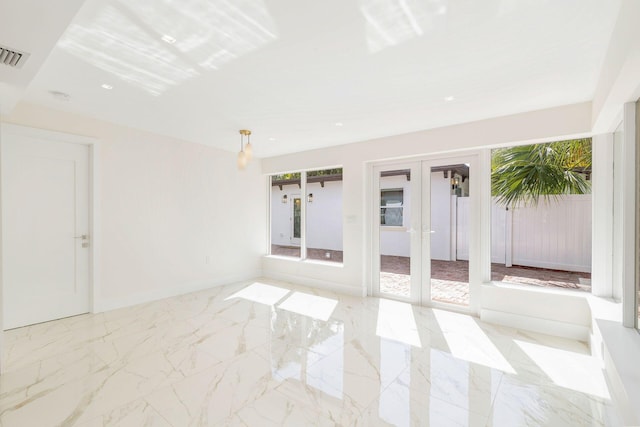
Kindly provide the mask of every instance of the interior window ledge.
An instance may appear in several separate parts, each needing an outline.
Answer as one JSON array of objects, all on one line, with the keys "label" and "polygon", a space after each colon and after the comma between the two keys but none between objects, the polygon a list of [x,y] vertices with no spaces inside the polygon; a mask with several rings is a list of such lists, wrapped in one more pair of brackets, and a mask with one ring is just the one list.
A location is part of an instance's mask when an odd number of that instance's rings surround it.
[{"label": "interior window ledge", "polygon": [[640,334],[634,328],[627,328],[622,325],[622,303],[609,299],[592,296],[589,300],[593,318],[593,328],[591,340],[591,349],[593,354],[600,357],[603,361],[612,396],[612,399],[622,414],[625,425],[640,425],[640,370],[637,365],[640,360]]},{"label": "interior window ledge", "polygon": [[330,267],[339,268],[343,268],[344,264],[342,263],[321,260],[309,259],[304,259],[279,255],[264,255],[264,258],[271,259],[281,260],[291,262],[320,265]]},{"label": "interior window ledge", "polygon": [[488,282],[484,282],[483,285],[488,286],[494,286],[500,288],[513,289],[550,294],[574,296],[578,297],[587,298],[591,297],[593,294],[586,292],[577,290],[558,288],[546,287],[542,287],[531,285],[525,285],[507,282],[497,281],[492,281]]}]

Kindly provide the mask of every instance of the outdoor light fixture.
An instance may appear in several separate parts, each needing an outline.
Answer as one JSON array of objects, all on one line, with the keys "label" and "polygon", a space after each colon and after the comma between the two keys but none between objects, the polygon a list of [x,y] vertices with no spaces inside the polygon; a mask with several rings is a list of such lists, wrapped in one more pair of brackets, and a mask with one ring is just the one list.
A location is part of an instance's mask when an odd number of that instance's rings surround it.
[{"label": "outdoor light fixture", "polygon": [[313,194],[311,193],[309,193],[307,199],[308,203],[312,203],[313,201]]},{"label": "outdoor light fixture", "polygon": [[[252,147],[250,141],[251,130],[240,130],[239,132],[241,136],[241,148],[237,159],[238,169],[243,170],[252,157]],[[247,143],[245,147],[244,140],[244,136],[247,136]]]},{"label": "outdoor light fixture", "polygon": [[286,194],[283,195],[281,200],[283,204],[286,204],[288,200],[288,198]]}]

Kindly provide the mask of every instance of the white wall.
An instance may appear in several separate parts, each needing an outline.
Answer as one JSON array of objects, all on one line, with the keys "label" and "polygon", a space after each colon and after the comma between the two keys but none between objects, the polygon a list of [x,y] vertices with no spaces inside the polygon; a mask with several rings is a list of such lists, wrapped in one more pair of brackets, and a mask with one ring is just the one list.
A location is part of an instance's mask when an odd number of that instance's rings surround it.
[{"label": "white wall", "polygon": [[126,305],[259,275],[261,271],[260,257],[266,247],[265,194],[259,161],[253,161],[245,171],[237,171],[235,154],[216,149],[27,104],[20,104],[4,122],[99,138],[99,160],[96,177],[99,183],[99,206],[95,216],[100,217],[101,239],[95,300],[97,310]]}]

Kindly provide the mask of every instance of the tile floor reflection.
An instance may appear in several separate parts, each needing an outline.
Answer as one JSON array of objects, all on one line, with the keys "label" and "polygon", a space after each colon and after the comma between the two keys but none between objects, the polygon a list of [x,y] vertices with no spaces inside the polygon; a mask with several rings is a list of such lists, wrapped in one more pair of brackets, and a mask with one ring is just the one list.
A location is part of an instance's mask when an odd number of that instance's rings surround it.
[{"label": "tile floor reflection", "polygon": [[80,316],[8,331],[5,335],[5,372],[0,378],[0,426],[206,426],[243,425],[256,426],[351,425],[514,426],[621,425],[609,396],[601,367],[582,343],[486,324],[470,316],[371,298],[352,297],[265,280],[226,286],[105,313]]}]

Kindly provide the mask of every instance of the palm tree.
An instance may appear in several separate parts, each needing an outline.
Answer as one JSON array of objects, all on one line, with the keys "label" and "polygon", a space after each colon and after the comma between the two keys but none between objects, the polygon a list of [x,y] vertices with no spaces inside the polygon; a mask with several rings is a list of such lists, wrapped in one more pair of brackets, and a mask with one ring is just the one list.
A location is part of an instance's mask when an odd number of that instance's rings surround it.
[{"label": "palm tree", "polygon": [[547,203],[551,198],[555,199],[565,194],[585,194],[590,192],[590,182],[586,178],[591,170],[591,138],[585,138],[551,143],[509,147],[494,150],[492,154],[492,173],[491,178],[492,194],[498,198],[498,203],[508,206],[513,206],[519,204],[526,204],[536,205],[541,196]]}]

